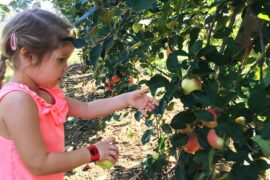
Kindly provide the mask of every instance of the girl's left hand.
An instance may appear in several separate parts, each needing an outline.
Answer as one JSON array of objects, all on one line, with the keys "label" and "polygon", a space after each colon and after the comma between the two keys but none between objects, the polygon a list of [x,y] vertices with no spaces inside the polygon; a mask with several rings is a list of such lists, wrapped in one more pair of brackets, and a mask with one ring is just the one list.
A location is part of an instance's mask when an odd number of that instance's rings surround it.
[{"label": "girl's left hand", "polygon": [[147,111],[152,111],[160,104],[157,101],[150,97],[146,95],[149,91],[149,89],[148,88],[144,88],[142,89],[133,91],[129,93],[128,101],[129,105],[136,108],[145,116],[147,116]]}]

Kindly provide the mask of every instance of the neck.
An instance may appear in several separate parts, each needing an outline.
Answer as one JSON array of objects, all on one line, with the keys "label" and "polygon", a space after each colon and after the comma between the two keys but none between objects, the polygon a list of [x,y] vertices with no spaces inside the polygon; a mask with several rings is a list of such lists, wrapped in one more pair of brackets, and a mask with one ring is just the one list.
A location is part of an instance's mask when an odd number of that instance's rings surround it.
[{"label": "neck", "polygon": [[13,76],[11,80],[11,82],[21,83],[22,84],[27,85],[29,89],[30,89],[38,94],[39,94],[39,87],[38,85],[34,83],[34,81],[27,76],[22,74],[23,73],[14,72]]}]

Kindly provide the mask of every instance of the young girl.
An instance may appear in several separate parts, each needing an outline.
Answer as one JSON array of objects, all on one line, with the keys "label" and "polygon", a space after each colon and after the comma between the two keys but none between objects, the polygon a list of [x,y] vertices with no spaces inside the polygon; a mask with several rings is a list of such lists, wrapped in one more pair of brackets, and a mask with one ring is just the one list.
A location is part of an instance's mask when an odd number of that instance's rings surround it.
[{"label": "young girl", "polygon": [[11,81],[3,86],[0,93],[0,179],[10,180],[17,179],[27,180],[34,179],[46,179],[51,180],[55,179],[59,180],[64,178],[64,173],[78,166],[91,162],[103,160],[109,160],[114,163],[117,161],[119,152],[115,144],[116,140],[112,136],[106,139],[93,145],[69,152],[64,152],[64,125],[67,115],[81,118],[92,119],[99,117],[105,116],[118,110],[131,106],[140,110],[144,115],[146,111],[151,111],[159,104],[154,99],[146,96],[148,89],[143,89],[127,93],[110,98],[93,101],[88,103],[79,101],[64,95],[61,89],[56,87],[68,69],[67,61],[77,44],[78,39],[75,39],[70,32],[68,23],[52,13],[38,9],[26,10],[18,14],[7,23],[4,28],[2,34],[1,52],[13,65],[14,73]]}]

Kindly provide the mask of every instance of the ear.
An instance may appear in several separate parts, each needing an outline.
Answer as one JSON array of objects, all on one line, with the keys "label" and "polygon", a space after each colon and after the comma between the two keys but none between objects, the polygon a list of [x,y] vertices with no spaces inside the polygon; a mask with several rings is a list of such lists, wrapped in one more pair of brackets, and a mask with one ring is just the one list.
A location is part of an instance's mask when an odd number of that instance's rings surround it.
[{"label": "ear", "polygon": [[31,54],[30,51],[27,49],[23,47],[22,47],[19,52],[21,57],[29,63],[32,64],[33,58],[32,52]]}]

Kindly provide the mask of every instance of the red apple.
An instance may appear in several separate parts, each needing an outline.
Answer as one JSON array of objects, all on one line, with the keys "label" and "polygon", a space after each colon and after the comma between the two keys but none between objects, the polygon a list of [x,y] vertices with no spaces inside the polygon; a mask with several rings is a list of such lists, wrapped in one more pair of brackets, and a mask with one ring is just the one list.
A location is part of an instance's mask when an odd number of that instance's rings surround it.
[{"label": "red apple", "polygon": [[132,78],[130,78],[128,79],[129,85],[133,85],[134,83],[134,79]]},{"label": "red apple", "polygon": [[114,84],[110,81],[107,81],[106,83],[107,87],[110,87]]},{"label": "red apple", "polygon": [[217,113],[218,112],[214,109],[207,109],[209,110],[205,110],[212,114],[213,118],[211,121],[205,121],[201,120],[201,121],[204,127],[205,126],[209,128],[216,128],[218,124],[217,121],[217,116],[218,118]]},{"label": "red apple", "polygon": [[207,137],[208,142],[211,146],[211,147],[215,149],[222,150],[224,147],[224,142],[223,138],[219,137],[216,133],[214,129],[210,129],[208,132]]},{"label": "red apple", "polygon": [[110,92],[112,91],[112,89],[109,85],[108,87],[105,87],[105,91]]},{"label": "red apple", "polygon": [[118,83],[120,81],[120,77],[118,75],[114,75],[113,77],[112,75],[111,81],[112,79],[112,83]]},{"label": "red apple", "polygon": [[196,136],[194,135],[190,135],[188,139],[188,141],[186,145],[185,143],[183,150],[187,153],[194,154],[200,149],[200,145]]},{"label": "red apple", "polygon": [[185,95],[187,95],[196,90],[200,90],[202,89],[201,80],[200,80],[196,78],[186,78],[182,80],[181,86],[183,90]]}]

